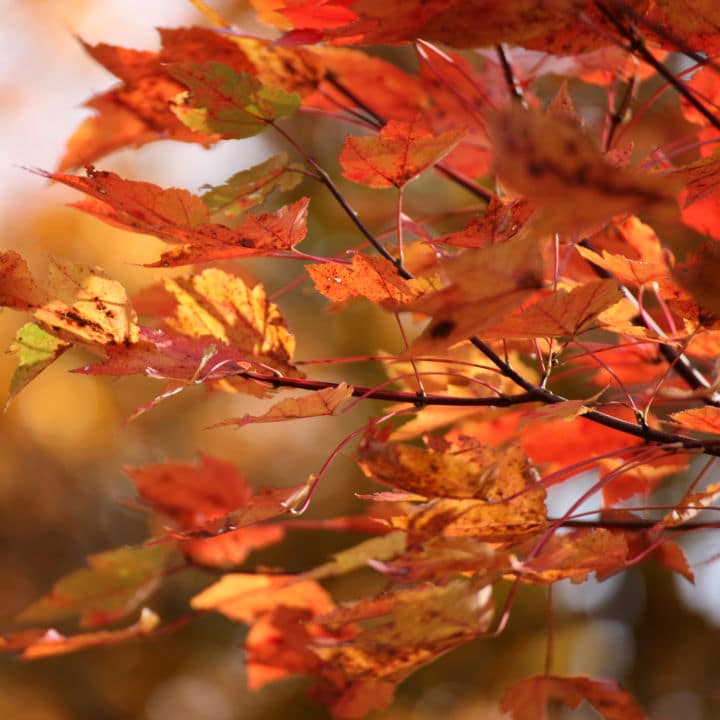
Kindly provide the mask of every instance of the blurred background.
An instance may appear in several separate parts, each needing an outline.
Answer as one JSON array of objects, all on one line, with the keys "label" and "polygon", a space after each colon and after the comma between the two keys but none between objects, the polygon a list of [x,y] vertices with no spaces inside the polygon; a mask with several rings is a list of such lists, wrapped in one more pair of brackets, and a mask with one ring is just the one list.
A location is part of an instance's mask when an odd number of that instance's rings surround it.
[{"label": "blurred background", "polygon": [[[364,408],[337,419],[212,431],[202,429],[226,417],[252,412],[263,405],[247,399],[189,389],[131,424],[122,425],[129,414],[161,389],[146,378],[111,379],[69,374],[89,358],[74,349],[24,389],[0,420],[0,634],[17,628],[14,617],[62,575],[83,565],[87,554],[143,541],[148,535],[147,519],[126,504],[133,491],[121,467],[194,457],[200,451],[230,459],[257,485],[296,484],[318,469],[334,446],[378,407]],[[133,293],[161,276],[137,264],[155,259],[164,245],[152,238],[116,231],[63,205],[78,198],[65,188],[53,186],[22,168],[54,169],[70,134],[86,115],[81,102],[112,84],[112,77],[87,57],[75,38],[139,48],[157,48],[156,27],[205,23],[186,0],[0,0],[0,249],[18,249],[41,279],[50,254],[102,266]],[[210,614],[176,632],[142,641],[29,663],[0,657],[0,718],[12,720],[248,720],[326,717],[326,711],[304,699],[304,680],[290,679],[251,695],[245,690],[241,628]],[[720,718],[717,672],[720,662],[720,580],[712,562],[696,566],[696,586],[650,567],[599,583],[557,586],[556,673],[607,675],[632,690],[654,720]],[[397,705],[377,717],[458,720],[499,717],[495,703],[506,687],[521,677],[543,671],[547,621],[545,591],[532,588],[521,591],[509,628],[502,637],[465,646],[417,674],[400,688]],[[275,149],[262,137],[219,145],[211,150],[167,141],[114,155],[99,165],[127,177],[196,190],[204,183],[216,183],[268,157]],[[301,288],[278,301],[299,341],[297,358],[345,355],[401,348],[396,326],[366,302],[329,314],[322,299]],[[298,570],[322,561],[329,553],[358,539],[350,535],[307,532],[252,558],[254,562]],[[308,252],[335,253],[360,241],[324,194],[305,186],[296,191],[313,197]],[[352,494],[367,487],[350,458],[340,456],[325,480],[313,512],[317,517],[357,512],[360,506]],[[168,622],[183,615],[190,597],[214,578],[194,570],[174,577],[150,605]],[[306,119],[293,120],[292,133],[333,169],[344,128]],[[243,266],[274,291],[299,276],[302,266],[255,260]],[[393,210],[370,192],[347,188],[366,221],[375,228],[391,227]],[[338,598],[369,590],[377,582],[369,572],[328,584]],[[243,3],[215,1],[214,6],[250,32],[259,30]],[[26,316],[6,309],[0,313],[0,348],[7,348]],[[705,561],[717,551],[710,538],[684,545],[692,561]],[[417,184],[412,201],[426,208],[439,200],[431,179]],[[15,360],[0,353],[0,403],[4,403]],[[560,513],[578,491],[578,484],[553,495],[553,510]],[[344,380],[377,382],[381,375],[344,366]],[[332,377],[329,370],[318,370],[313,376]],[[580,710],[571,717],[595,717]],[[453,202],[470,202],[460,194]]]}]

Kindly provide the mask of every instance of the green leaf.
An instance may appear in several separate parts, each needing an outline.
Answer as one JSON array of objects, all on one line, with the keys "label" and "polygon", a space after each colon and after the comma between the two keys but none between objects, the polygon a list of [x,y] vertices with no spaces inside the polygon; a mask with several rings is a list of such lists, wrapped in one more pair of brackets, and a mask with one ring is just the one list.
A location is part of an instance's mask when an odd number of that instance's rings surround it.
[{"label": "green leaf", "polygon": [[301,174],[292,171],[297,165],[288,165],[288,157],[286,153],[279,153],[262,163],[236,173],[223,184],[215,187],[208,186],[202,198],[210,213],[221,212],[228,217],[234,217],[261,203],[275,190],[288,191],[296,187],[302,180]]},{"label": "green leaf", "polygon": [[9,392],[8,403],[31,381],[70,347],[71,343],[61,340],[34,323],[27,323],[16,332],[15,342],[10,345],[10,351],[18,356],[18,365],[11,380]]},{"label": "green leaf", "polygon": [[391,559],[404,552],[406,547],[406,533],[402,531],[394,531],[382,536],[368,539],[348,549],[335,554],[332,560],[310,571],[307,576],[315,580],[319,580],[348,573],[367,566],[369,560],[383,561]]},{"label": "green leaf", "polygon": [[172,544],[158,544],[148,547],[127,547],[88,556],[87,560],[89,567],[74,571],[60,579],[48,594],[41,598],[20,614],[19,620],[45,623],[79,614],[82,627],[93,627],[115,622],[126,616],[143,603],[159,584],[168,558],[174,547]]},{"label": "green leaf", "polygon": [[220,134],[232,138],[247,138],[262,132],[272,121],[290,116],[298,109],[301,99],[297,94],[264,85],[246,73],[238,73],[222,63],[211,62],[202,64],[180,63],[171,65],[168,69],[171,75],[188,88],[189,93],[179,97],[173,111],[180,121],[192,130],[212,134]]}]

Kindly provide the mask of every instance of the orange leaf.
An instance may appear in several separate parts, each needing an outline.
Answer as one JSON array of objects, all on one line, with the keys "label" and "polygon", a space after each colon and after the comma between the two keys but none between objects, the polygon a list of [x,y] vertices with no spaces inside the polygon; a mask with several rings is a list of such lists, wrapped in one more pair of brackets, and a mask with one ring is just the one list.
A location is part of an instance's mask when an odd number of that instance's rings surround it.
[{"label": "orange leaf", "polygon": [[44,303],[35,313],[35,317],[61,338],[69,341],[111,346],[128,345],[139,340],[139,331],[135,312],[122,285],[108,277],[100,268],[75,264],[54,258],[50,268],[49,287],[51,295],[55,298]]},{"label": "orange leaf", "polygon": [[352,266],[331,262],[305,266],[313,281],[317,290],[335,303],[341,303],[357,297],[364,297],[372,302],[392,306],[407,304],[421,295],[422,281],[416,280],[409,281],[400,277],[392,263],[381,257],[358,254],[353,255]]},{"label": "orange leaf", "polygon": [[506,201],[494,194],[483,216],[473,219],[465,229],[434,239],[433,243],[444,243],[457,247],[476,248],[503,243],[516,235],[532,214],[533,209],[528,202],[520,200]]},{"label": "orange leaf", "polygon": [[362,443],[359,454],[359,462],[365,474],[375,480],[409,492],[429,497],[467,498],[497,501],[514,495],[523,489],[536,483],[538,479],[524,452],[514,445],[501,450],[468,440],[463,444],[452,445],[442,452],[399,443],[388,444],[369,437]]},{"label": "orange leaf", "polygon": [[16,251],[0,252],[0,306],[26,310],[36,308],[47,300],[47,295],[37,285],[24,259]]},{"label": "orange leaf", "polygon": [[193,608],[201,610],[216,610],[232,620],[252,624],[256,619],[280,606],[308,610],[315,617],[329,612],[335,607],[330,597],[320,585],[311,580],[299,580],[293,575],[272,575],[232,573],[225,575],[218,581],[194,597],[191,602]]},{"label": "orange leaf", "polygon": [[377,137],[346,137],[344,145],[339,158],[345,177],[355,182],[374,188],[402,187],[415,178],[419,174],[439,161],[458,141],[464,132],[459,130],[451,131],[436,136],[417,118],[410,121],[393,120],[384,126]]},{"label": "orange leaf", "polygon": [[519,569],[521,580],[532,583],[553,583],[563,579],[569,579],[576,583],[584,582],[591,572],[596,572],[598,576],[605,575],[624,569],[628,553],[628,542],[622,534],[612,532],[602,528],[576,530],[564,535],[553,535],[539,554],[526,562]]},{"label": "orange leaf", "polygon": [[134,624],[121,630],[92,632],[66,637],[53,630],[47,631],[44,635],[27,646],[21,657],[28,660],[75,652],[95,647],[112,645],[147,636],[153,632],[159,623],[159,617],[147,608],[143,608],[139,620]]},{"label": "orange leaf", "polygon": [[716,435],[720,435],[720,408],[707,405],[702,407],[682,411],[674,413],[669,416],[670,420],[686,429],[693,430],[698,432]]},{"label": "orange leaf", "polygon": [[140,495],[154,511],[174,520],[178,529],[177,535],[181,538],[180,549],[197,564],[220,569],[234,567],[242,563],[252,551],[278,542],[284,538],[284,528],[276,525],[256,525],[266,520],[285,514],[290,506],[300,498],[306,489],[305,485],[283,488],[253,490],[232,463],[201,454],[196,463],[171,463],[127,469],[126,473],[132,478]]},{"label": "orange leaf", "polygon": [[243,426],[247,424],[273,422],[312,417],[335,415],[337,411],[353,394],[353,388],[342,382],[336,387],[326,388],[298,398],[287,398],[274,405],[264,414],[257,416],[246,415],[240,418],[231,418],[225,420],[212,427],[231,425]]},{"label": "orange leaf", "polygon": [[202,227],[192,234],[190,243],[162,254],[161,258],[148,267],[163,267],[184,265],[231,258],[270,255],[279,251],[289,251],[305,238],[309,198],[301,199],[274,212],[270,212],[248,215],[239,227],[233,230],[217,224],[210,224]]},{"label": "orange leaf", "polygon": [[590,282],[568,290],[561,288],[494,327],[480,333],[485,338],[500,338],[523,337],[535,338],[546,337],[572,337],[590,329],[598,314],[621,300],[622,295],[615,280],[606,279]]},{"label": "orange leaf", "polygon": [[257,256],[290,249],[305,237],[308,201],[305,197],[275,212],[249,215],[237,229],[210,221],[210,212],[203,199],[183,189],[173,188],[165,189],[151,183],[126,180],[110,172],[101,172],[89,167],[85,178],[59,173],[47,174],[53,179],[90,195],[94,198],[74,203],[74,206],[114,226],[134,232],[153,235],[167,242],[184,244],[180,248],[164,253],[159,260],[148,266],[172,266],[203,262],[224,258]]},{"label": "orange leaf", "polygon": [[547,715],[547,705],[550,700],[558,700],[575,710],[585,700],[606,720],[644,720],[646,716],[630,694],[611,681],[597,680],[582,676],[564,677],[545,675],[527,678],[517,683],[507,690],[502,699],[500,705],[502,712],[509,713],[512,720],[544,720]]},{"label": "orange leaf", "polygon": [[507,317],[543,285],[544,264],[539,241],[531,235],[523,234],[501,244],[475,250],[469,250],[443,263],[442,272],[447,279],[447,286],[432,293],[426,293],[405,308],[429,315],[434,319],[411,347],[413,354],[440,351],[497,324],[498,320]]},{"label": "orange leaf", "polygon": [[720,495],[720,483],[712,483],[701,492],[686,494],[678,504],[676,509],[666,515],[663,519],[663,525],[667,527],[673,527],[681,525],[696,517],[706,506],[714,504]]}]

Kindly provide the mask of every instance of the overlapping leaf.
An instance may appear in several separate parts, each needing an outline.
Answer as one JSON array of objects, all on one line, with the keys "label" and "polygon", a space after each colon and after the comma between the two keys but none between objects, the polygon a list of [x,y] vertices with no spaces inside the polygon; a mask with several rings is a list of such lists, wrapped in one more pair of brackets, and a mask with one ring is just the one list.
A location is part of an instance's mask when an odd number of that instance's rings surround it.
[{"label": "overlapping leaf", "polygon": [[[51,178],[90,195],[88,199],[78,202],[74,206],[114,226],[135,232],[153,235],[167,242],[183,244],[178,248],[164,253],[154,266],[169,266],[190,264],[226,258],[258,256],[291,249],[305,237],[308,199],[303,198],[275,212],[250,215],[237,227],[233,228],[211,221],[211,211],[204,199],[183,189],[173,188],[166,189],[150,183],[126,180],[113,173],[87,168],[87,178],[59,173],[49,174]],[[270,167],[270,184],[278,179],[277,170]],[[249,183],[248,192],[257,191],[257,184]],[[237,188],[241,193],[244,189],[240,184]]]},{"label": "overlapping leaf", "polygon": [[288,508],[304,489],[303,485],[287,488],[254,490],[233,464],[201,454],[196,463],[166,463],[125,470],[136,485],[139,496],[156,512],[174,521],[179,535],[188,539],[181,541],[181,549],[192,559],[200,564],[221,568],[232,567],[242,563],[251,551],[282,540],[284,533],[282,527],[272,526],[249,527],[286,513]]}]

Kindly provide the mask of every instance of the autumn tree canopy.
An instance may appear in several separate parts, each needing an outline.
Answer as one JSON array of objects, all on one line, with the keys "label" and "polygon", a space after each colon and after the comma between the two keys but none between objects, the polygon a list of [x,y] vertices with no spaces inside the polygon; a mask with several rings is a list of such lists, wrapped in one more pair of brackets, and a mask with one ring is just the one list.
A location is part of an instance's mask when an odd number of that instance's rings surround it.
[{"label": "autumn tree canopy", "polygon": [[[522,586],[605,579],[646,562],[692,581],[693,572],[675,538],[714,528],[699,512],[714,509],[720,486],[710,475],[720,451],[720,300],[716,279],[720,266],[720,112],[720,5],[709,0],[516,0],[508,1],[251,0],[268,38],[251,36],[199,0],[192,2],[204,15],[203,27],[161,28],[159,51],[83,44],[90,58],[115,76],[111,87],[87,100],[88,116],[69,139],[58,168],[35,173],[78,192],[74,208],[116,228],[160,239],[168,247],[146,267],[171,270],[135,298],[100,268],[52,257],[47,277],[38,277],[16,250],[0,253],[0,305],[28,315],[11,348],[17,359],[8,402],[60,356],[76,347],[85,353],[76,373],[147,377],[157,390],[130,420],[194,386],[267,400],[263,413],[216,418],[216,426],[276,423],[279,449],[291,422],[322,416],[327,424],[360,405],[370,417],[335,446],[317,447],[317,471],[278,487],[253,485],[242,466],[197,450],[197,459],[125,468],[149,525],[146,543],[93,554],[22,613],[18,631],[0,639],[0,647],[29,660],[171,632],[174,623],[153,612],[153,595],[177,570],[207,568],[207,587],[191,599],[187,620],[211,611],[246,626],[247,684],[254,689],[294,674],[312,677],[311,696],[339,718],[359,718],[391,704],[399,682],[464,643],[502,634]],[[117,150],[170,140],[210,147],[266,133],[285,149],[196,193],[102,170],[104,158]],[[283,311],[308,290],[325,298],[329,313],[367,301],[394,320],[403,349],[391,354],[367,333],[362,357],[300,357]],[[554,675],[550,650],[547,666],[506,690],[499,707],[513,719],[543,718],[551,699],[576,708],[585,700],[604,718],[644,718],[640,704],[620,684],[601,678]],[[374,486],[358,515],[304,519],[329,466],[343,455],[356,463]],[[365,538],[313,567],[257,567],[251,554],[307,531],[353,530]],[[356,235],[352,247],[336,245],[327,257],[311,250],[314,212],[315,185]],[[319,117],[343,130],[331,164],[320,162],[293,133],[291,117]],[[379,591],[350,599],[333,598],[327,582],[368,567],[377,574]],[[547,513],[547,490],[591,472],[594,483],[560,516]],[[270,288],[252,279],[249,257],[294,265],[298,281]],[[669,96],[687,134],[667,140],[648,118],[659,98]],[[355,209],[346,189],[362,185],[394,221],[383,226]],[[432,176],[443,212],[429,212],[413,198],[411,185]],[[351,361],[383,373],[385,380],[361,386],[342,371]],[[78,619],[78,633],[62,635],[52,627],[67,618]],[[343,380],[326,380],[319,367],[332,365]],[[590,500],[595,513],[577,511]]]}]

